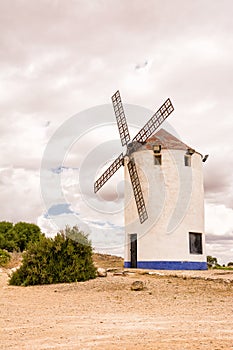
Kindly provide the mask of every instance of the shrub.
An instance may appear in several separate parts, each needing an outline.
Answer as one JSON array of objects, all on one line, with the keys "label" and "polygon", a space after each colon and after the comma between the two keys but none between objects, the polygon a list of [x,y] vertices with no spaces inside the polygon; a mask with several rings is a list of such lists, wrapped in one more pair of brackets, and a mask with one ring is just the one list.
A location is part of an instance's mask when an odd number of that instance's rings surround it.
[{"label": "shrub", "polygon": [[29,244],[28,249],[23,255],[23,259],[21,267],[13,273],[9,282],[12,285],[25,285],[23,286],[42,284],[63,283],[89,280],[96,277],[96,271],[92,259],[92,248],[87,236],[83,233],[75,226],[72,229],[68,227],[56,235],[54,239],[48,238],[43,235],[40,236],[39,241]]},{"label": "shrub", "polygon": [[9,253],[7,251],[0,249],[0,266],[4,266],[10,261],[11,257]]},{"label": "shrub", "polygon": [[15,224],[13,228],[12,229],[14,232],[15,242],[19,251],[23,252],[27,247],[30,241],[31,242],[37,242],[41,234],[41,232],[40,228],[36,225],[31,223],[20,222],[16,224]]}]

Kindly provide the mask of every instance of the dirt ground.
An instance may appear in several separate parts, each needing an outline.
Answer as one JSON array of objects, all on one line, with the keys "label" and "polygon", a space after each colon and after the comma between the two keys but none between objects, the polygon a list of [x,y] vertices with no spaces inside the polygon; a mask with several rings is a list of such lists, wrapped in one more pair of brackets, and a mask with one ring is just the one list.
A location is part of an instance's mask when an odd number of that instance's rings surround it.
[{"label": "dirt ground", "polygon": [[[0,268],[0,349],[98,349],[106,350],[119,349],[194,350],[202,349],[215,350],[226,350],[233,349],[233,271],[189,271],[185,272],[157,271],[152,272],[127,270],[124,275],[118,274],[114,275],[114,271],[108,272],[108,276],[85,282],[27,287],[19,287],[9,286],[7,282],[9,270]],[[141,280],[144,284],[144,291],[131,291],[131,283],[136,280]],[[102,261],[107,268],[107,261]]]}]

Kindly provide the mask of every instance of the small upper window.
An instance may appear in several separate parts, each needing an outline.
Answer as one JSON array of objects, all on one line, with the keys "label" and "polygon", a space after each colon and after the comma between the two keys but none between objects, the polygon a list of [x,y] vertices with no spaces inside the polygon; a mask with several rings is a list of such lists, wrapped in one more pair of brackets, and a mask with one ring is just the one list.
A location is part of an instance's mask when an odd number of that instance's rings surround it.
[{"label": "small upper window", "polygon": [[189,166],[190,168],[191,164],[191,155],[185,154],[184,159],[185,166]]}]

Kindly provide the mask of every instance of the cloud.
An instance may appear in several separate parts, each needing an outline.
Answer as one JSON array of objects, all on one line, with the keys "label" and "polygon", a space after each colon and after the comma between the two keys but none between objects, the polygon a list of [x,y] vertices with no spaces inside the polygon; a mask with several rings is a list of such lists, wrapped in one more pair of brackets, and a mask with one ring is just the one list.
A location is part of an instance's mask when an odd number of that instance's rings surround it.
[{"label": "cloud", "polygon": [[228,236],[229,234],[233,229],[233,209],[229,208],[222,204],[221,205],[211,204],[206,203],[205,207],[206,223],[206,232],[208,232],[214,235],[214,234],[219,235],[224,235]]},{"label": "cloud", "polygon": [[33,170],[17,169],[12,168],[14,167],[9,167],[0,169],[0,182],[1,204],[0,220],[4,221],[5,220],[15,222],[21,221],[34,222],[41,213],[42,208],[41,203],[39,183],[39,173]]},{"label": "cloud", "polygon": [[55,167],[57,168],[52,168],[51,171],[56,174],[59,174],[66,170],[67,170],[71,169],[69,167],[60,165],[61,166]]},{"label": "cloud", "polygon": [[206,203],[205,208],[206,234],[207,250],[207,254],[218,258],[219,263],[225,264],[233,260],[233,209],[229,208],[222,204],[221,205],[211,204]]},{"label": "cloud", "polygon": [[207,255],[209,255],[217,258],[218,263],[222,265],[223,264],[227,265],[230,261],[231,263],[233,259],[232,236],[228,239],[224,239],[220,238],[218,240],[216,236],[214,239],[208,238],[207,237],[206,247]]},{"label": "cloud", "polygon": [[[41,225],[52,227],[44,216],[51,206],[45,205],[41,197],[39,171],[46,146],[56,131],[74,114],[92,106],[110,103],[110,97],[119,88],[125,103],[146,106],[153,112],[170,96],[176,109],[169,121],[184,142],[204,154],[211,154],[204,165],[207,212],[207,228],[211,235],[219,233],[227,237],[232,224],[230,211],[233,207],[232,167],[233,163],[231,97],[233,86],[232,34],[233,30],[232,17],[233,3],[227,0],[216,3],[212,1],[177,1],[169,2],[149,0],[145,2],[138,0],[120,1],[99,1],[55,2],[33,1],[27,2],[15,1],[14,6],[8,1],[2,0],[0,4],[1,19],[0,24],[0,83],[1,105],[0,130],[0,181],[1,199],[4,204],[1,214],[2,219],[39,221]],[[119,140],[118,130],[114,126],[104,129],[101,124],[97,130],[90,130],[72,145],[63,162],[57,163],[57,154],[49,171],[48,186],[54,191],[55,182],[61,180],[63,195],[69,210],[80,213],[83,221],[101,223],[111,222],[114,226],[110,241],[115,239],[113,232],[117,235],[119,226],[123,225],[123,189],[122,185],[123,173],[116,174],[96,197],[91,185],[92,178],[102,171],[111,159],[109,147],[102,147],[102,158],[93,151],[99,145],[110,140]],[[52,216],[62,223],[66,220],[72,222],[71,212]],[[56,150],[60,150],[60,146],[69,135],[65,135],[57,140]],[[228,256],[221,240],[218,252],[222,256]],[[62,204],[59,193],[53,205]],[[78,173],[81,169],[87,175],[80,179]],[[134,116],[131,123],[137,126],[138,120]],[[107,232],[101,231],[102,243]],[[144,115],[145,123],[151,115]],[[115,117],[111,111],[110,120]],[[67,207],[59,207],[66,212]],[[114,151],[111,156],[119,154]],[[97,122],[100,116],[96,114]],[[84,128],[88,123],[84,121]]]},{"label": "cloud", "polygon": [[205,188],[206,198],[209,203],[214,203],[219,204],[223,203],[229,208],[233,209],[233,187],[232,178],[230,170],[233,166],[233,161],[232,152],[229,145],[229,149],[224,150],[220,143],[219,146],[212,154],[207,161],[204,166],[205,170]]}]

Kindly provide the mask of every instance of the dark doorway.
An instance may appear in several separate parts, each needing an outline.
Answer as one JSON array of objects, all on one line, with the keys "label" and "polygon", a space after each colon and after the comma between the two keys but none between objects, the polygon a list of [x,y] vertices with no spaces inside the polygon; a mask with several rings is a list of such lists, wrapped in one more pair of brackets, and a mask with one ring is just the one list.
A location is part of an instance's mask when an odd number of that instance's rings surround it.
[{"label": "dark doorway", "polygon": [[137,268],[137,234],[130,234],[130,245],[131,261],[131,268]]}]

